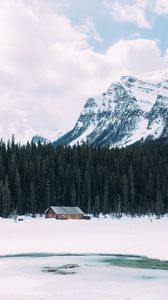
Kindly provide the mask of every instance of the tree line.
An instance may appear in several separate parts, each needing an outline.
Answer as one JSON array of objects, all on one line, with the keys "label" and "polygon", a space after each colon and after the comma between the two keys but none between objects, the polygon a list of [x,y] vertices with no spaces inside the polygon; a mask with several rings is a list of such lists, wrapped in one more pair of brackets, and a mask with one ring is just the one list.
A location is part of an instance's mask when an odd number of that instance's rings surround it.
[{"label": "tree line", "polygon": [[102,147],[90,145],[60,146],[55,147],[51,144],[40,144],[28,143],[24,146],[14,142],[14,138],[7,143],[0,141],[0,216],[7,217],[15,213],[20,214],[31,214],[44,213],[48,206],[78,206],[86,213],[90,213],[97,216],[101,213],[105,215],[110,214],[119,217],[123,214],[134,216],[137,215],[154,214],[160,216],[168,212],[168,145],[160,141],[151,142],[144,144],[135,145],[122,149],[110,149],[107,147]]}]

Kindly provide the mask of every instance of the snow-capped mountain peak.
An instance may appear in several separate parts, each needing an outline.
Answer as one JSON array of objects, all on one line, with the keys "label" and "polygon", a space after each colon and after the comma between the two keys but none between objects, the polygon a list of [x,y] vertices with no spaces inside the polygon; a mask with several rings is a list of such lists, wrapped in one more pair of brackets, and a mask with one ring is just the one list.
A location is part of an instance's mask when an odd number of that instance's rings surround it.
[{"label": "snow-capped mountain peak", "polygon": [[80,143],[85,142],[98,144],[102,145],[119,146],[119,147],[129,145],[137,141],[149,139],[155,139],[161,137],[166,137],[168,134],[168,70],[163,70],[153,73],[142,74],[137,76],[122,76],[118,82],[113,82],[107,90],[107,91],[98,96],[89,98],[86,102],[74,128],[68,133],[57,140],[55,144],[63,143],[72,145],[78,142]]}]

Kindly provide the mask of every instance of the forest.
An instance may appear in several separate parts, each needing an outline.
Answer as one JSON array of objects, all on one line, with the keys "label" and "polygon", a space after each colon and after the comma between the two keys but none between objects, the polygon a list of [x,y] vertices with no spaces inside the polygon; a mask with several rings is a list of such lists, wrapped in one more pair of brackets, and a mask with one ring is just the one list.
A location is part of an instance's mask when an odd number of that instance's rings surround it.
[{"label": "forest", "polygon": [[141,216],[146,214],[160,216],[168,212],[168,145],[162,141],[155,141],[131,146],[121,149],[95,146],[86,144],[72,146],[57,146],[55,147],[51,144],[41,144],[29,143],[22,145],[15,143],[14,136],[11,141],[5,142],[1,140],[0,143],[0,216],[5,217],[10,217],[15,214],[30,214],[33,216],[44,213],[48,206],[79,206],[86,213],[97,216],[101,213],[105,215],[110,214],[116,217],[121,217],[122,215]]}]

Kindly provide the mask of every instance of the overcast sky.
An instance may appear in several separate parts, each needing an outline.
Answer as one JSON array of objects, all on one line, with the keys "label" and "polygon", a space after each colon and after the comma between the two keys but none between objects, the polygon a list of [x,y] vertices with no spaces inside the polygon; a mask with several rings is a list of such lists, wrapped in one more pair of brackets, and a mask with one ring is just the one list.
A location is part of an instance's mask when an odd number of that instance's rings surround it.
[{"label": "overcast sky", "polygon": [[13,133],[18,141],[24,142],[29,139],[35,134],[53,138],[59,131],[65,131],[72,128],[87,98],[101,93],[106,90],[111,82],[119,79],[121,75],[140,73],[168,67],[168,0],[115,0],[0,0],[0,126],[0,138],[9,139]]}]

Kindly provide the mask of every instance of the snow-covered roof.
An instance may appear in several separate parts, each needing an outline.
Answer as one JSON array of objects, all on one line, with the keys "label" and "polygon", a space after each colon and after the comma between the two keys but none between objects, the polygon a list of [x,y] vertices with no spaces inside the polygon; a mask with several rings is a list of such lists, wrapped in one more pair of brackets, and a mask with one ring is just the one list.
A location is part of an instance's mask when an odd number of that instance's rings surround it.
[{"label": "snow-covered roof", "polygon": [[72,207],[56,206],[51,206],[44,212],[46,213],[49,209],[50,207],[55,213],[55,214],[59,215],[72,214],[82,214],[82,215],[84,214],[80,208],[78,207]]}]

